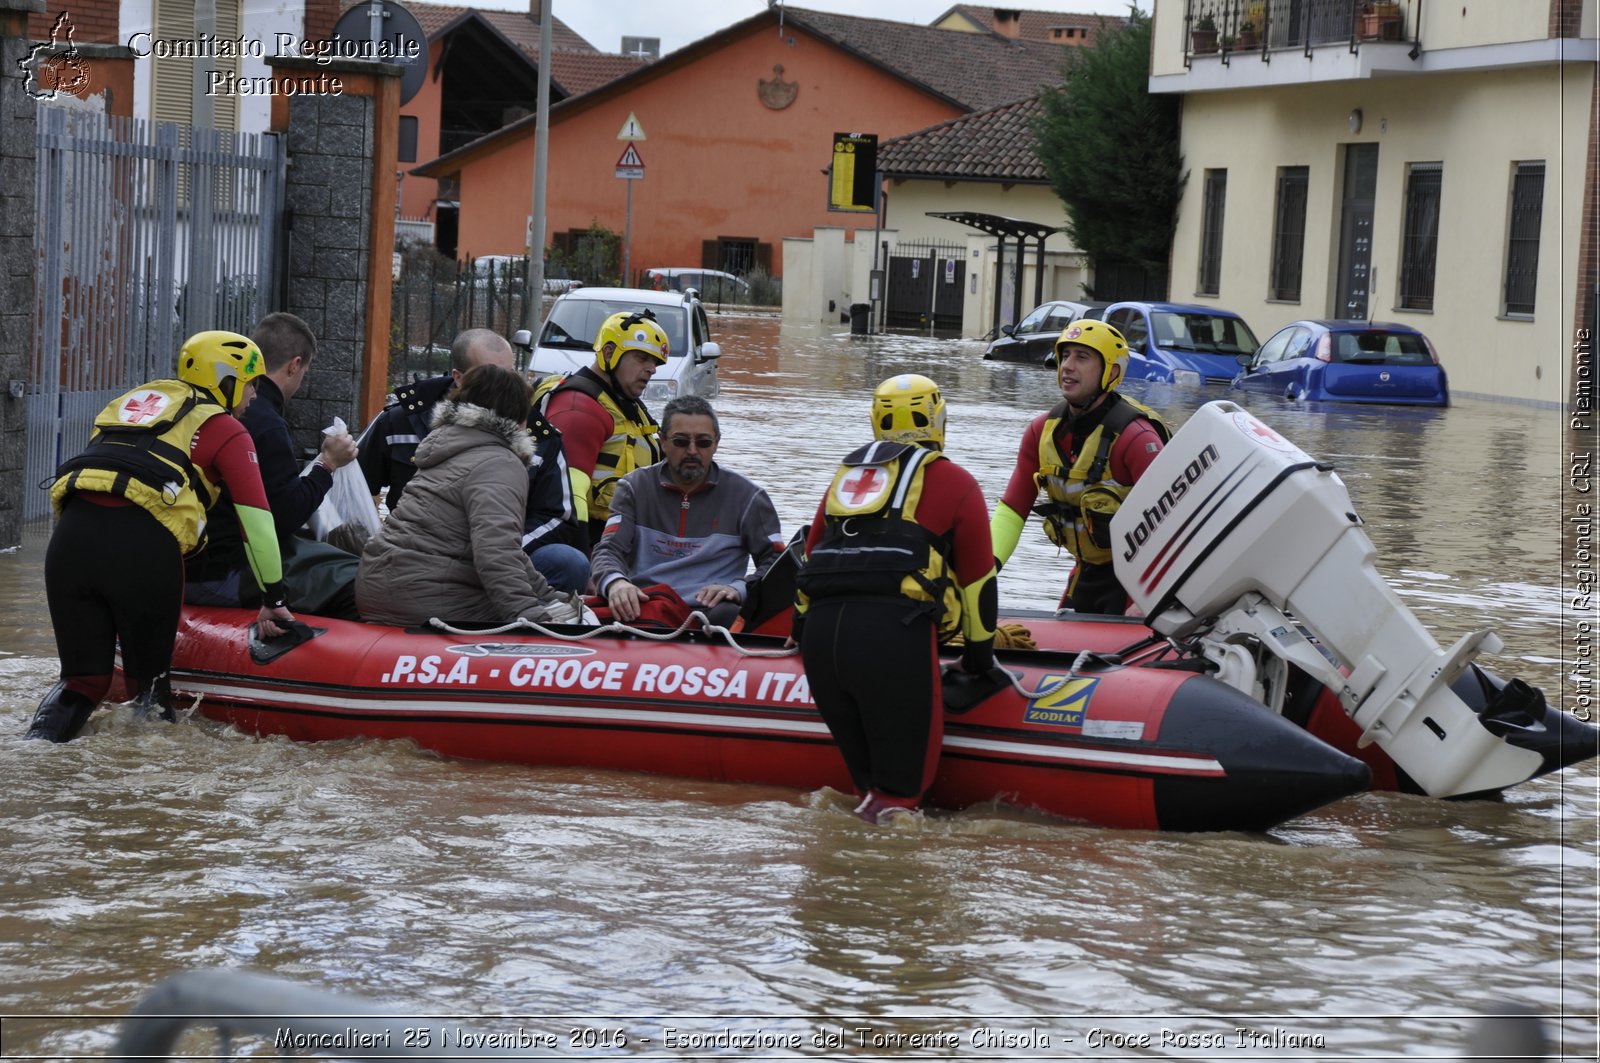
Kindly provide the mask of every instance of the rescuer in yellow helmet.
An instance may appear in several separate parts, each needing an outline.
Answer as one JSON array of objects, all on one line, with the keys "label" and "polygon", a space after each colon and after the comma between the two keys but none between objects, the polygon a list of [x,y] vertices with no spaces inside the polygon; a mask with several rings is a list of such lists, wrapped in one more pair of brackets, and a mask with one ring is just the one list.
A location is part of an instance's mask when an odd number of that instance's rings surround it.
[{"label": "rescuer in yellow helmet", "polygon": [[987,676],[994,667],[993,643],[997,617],[997,592],[987,513],[981,489],[971,474],[944,456],[945,404],[935,381],[908,373],[885,380],[871,401],[874,442],[849,454],[835,474],[812,522],[797,583],[795,629],[812,695],[843,756],[861,800],[855,813],[867,822],[882,823],[915,809],[933,780],[942,742],[944,708],[937,644],[960,633],[965,639],[960,668],[973,676]]},{"label": "rescuer in yellow helmet", "polygon": [[[1065,327],[1055,346],[1060,403],[1034,419],[1025,431],[1011,479],[994,513],[991,525],[996,561],[1003,564],[1013,554],[1030,510],[1043,516],[1046,538],[1073,554],[1075,563],[1060,605],[1084,613],[1123,614],[1129,601],[1114,572],[1109,521],[1131,488],[1171,435],[1157,413],[1117,392],[1127,370],[1129,351],[1122,333],[1106,322],[1080,320]],[[1048,500],[1034,504],[1042,489]]]},{"label": "rescuer in yellow helmet", "polygon": [[546,377],[534,391],[534,404],[547,421],[561,432],[580,526],[587,523],[593,543],[610,515],[610,500],[621,477],[662,460],[658,425],[640,399],[653,374],[670,356],[668,336],[647,309],[614,313],[601,324],[594,341],[595,363],[565,377]]},{"label": "rescuer in yellow helmet", "polygon": [[117,397],[97,415],[87,448],[60,466],[50,494],[58,519],[47,550],[45,569],[47,597],[61,662],[60,680],[38,706],[27,737],[63,742],[74,738],[109,691],[119,645],[125,680],[141,714],[174,718],[169,672],[182,605],[184,557],[202,546],[207,515],[226,486],[247,539],[247,554],[265,602],[256,617],[262,635],[278,636],[293,619],[285,604],[277,539],[257,465],[254,444],[238,417],[252,400],[266,364],[258,347],[246,336],[214,329],[191,336],[179,353],[176,379],[155,380]]}]

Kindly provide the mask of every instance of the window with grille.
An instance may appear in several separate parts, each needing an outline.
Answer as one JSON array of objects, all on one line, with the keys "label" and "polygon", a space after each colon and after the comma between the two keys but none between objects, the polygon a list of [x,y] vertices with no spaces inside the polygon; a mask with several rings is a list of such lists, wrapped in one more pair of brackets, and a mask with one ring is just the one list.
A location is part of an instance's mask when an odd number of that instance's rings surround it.
[{"label": "window with grille", "polygon": [[1301,297],[1302,269],[1304,249],[1309,167],[1281,167],[1278,172],[1276,205],[1274,220],[1272,270],[1270,287],[1272,299],[1298,302]]},{"label": "window with grille", "polygon": [[1442,181],[1442,163],[1412,163],[1409,168],[1406,188],[1403,239],[1401,252],[1399,306],[1406,309],[1433,310]]},{"label": "window with grille", "polygon": [[1534,315],[1545,168],[1545,162],[1517,162],[1513,176],[1504,289],[1504,315]]},{"label": "window with grille", "polygon": [[1220,290],[1220,269],[1224,208],[1227,174],[1226,169],[1210,169],[1205,171],[1203,195],[1202,232],[1197,293],[1205,295],[1218,295]]}]

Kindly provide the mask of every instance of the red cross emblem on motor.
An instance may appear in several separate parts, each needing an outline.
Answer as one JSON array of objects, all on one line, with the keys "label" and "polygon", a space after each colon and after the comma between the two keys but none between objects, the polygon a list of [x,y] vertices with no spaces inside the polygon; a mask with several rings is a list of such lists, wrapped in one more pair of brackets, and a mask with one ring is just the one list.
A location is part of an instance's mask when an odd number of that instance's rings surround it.
[{"label": "red cross emblem on motor", "polygon": [[861,508],[872,504],[882,495],[888,484],[890,478],[881,468],[874,466],[865,466],[853,469],[841,480],[837,489],[837,493],[841,501],[850,508]]},{"label": "red cross emblem on motor", "polygon": [[1232,416],[1234,423],[1239,430],[1258,444],[1279,452],[1292,455],[1298,453],[1298,448],[1274,430],[1244,411],[1235,411]]}]

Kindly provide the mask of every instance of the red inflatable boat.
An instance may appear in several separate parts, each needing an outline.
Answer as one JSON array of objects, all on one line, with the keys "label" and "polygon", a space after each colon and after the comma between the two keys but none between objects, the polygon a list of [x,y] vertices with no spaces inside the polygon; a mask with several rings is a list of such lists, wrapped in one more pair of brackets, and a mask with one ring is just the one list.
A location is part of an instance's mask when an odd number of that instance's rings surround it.
[{"label": "red inflatable boat", "polygon": [[[606,633],[570,640],[522,634],[473,636],[412,631],[333,620],[311,620],[323,633],[269,662],[259,664],[244,633],[254,615],[246,610],[188,609],[179,634],[172,683],[181,704],[198,696],[200,712],[249,732],[299,739],[404,738],[448,756],[541,765],[578,765],[716,780],[851,789],[845,767],[814,705],[797,655],[751,656],[701,633],[664,641]],[[1261,830],[1367,787],[1368,768],[1213,678],[1183,667],[1119,667],[1073,676],[1074,653],[1004,650],[999,657],[1033,698],[1005,687],[947,723],[941,770],[927,802],[951,809],[996,800],[1108,826],[1189,830]],[[1083,625],[1082,649],[1114,650],[1148,634],[1138,623],[1111,621]],[[738,640],[751,653],[781,653],[780,639],[745,635]],[[581,628],[550,629],[577,637]]]},{"label": "red inflatable boat", "polygon": [[[994,800],[1106,826],[1172,830],[1261,830],[1372,786],[1444,797],[1493,792],[1596,755],[1600,731],[1548,706],[1532,687],[1495,679],[1471,661],[1498,641],[1483,631],[1441,650],[1371,568],[1371,547],[1336,476],[1230,402],[1204,406],[1173,438],[1112,520],[1119,576],[1146,618],[1018,616],[1039,649],[1002,649],[988,688],[949,688],[943,755],[928,804],[955,809]],[[685,632],[665,639],[605,626],[495,632],[408,630],[308,617],[319,635],[285,650],[246,639],[249,611],[190,608],[179,631],[171,683],[180,700],[245,731],[298,739],[403,738],[447,756],[540,765],[578,766],[849,791],[848,774],[812,701],[799,658],[776,635]]]}]

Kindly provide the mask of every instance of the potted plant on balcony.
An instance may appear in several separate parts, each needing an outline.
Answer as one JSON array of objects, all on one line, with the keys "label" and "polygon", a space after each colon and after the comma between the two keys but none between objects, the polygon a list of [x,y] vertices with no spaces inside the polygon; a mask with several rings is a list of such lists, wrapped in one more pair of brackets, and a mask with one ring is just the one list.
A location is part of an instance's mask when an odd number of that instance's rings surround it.
[{"label": "potted plant on balcony", "polygon": [[1218,32],[1213,16],[1208,12],[1203,14],[1194,22],[1191,32],[1191,51],[1196,54],[1204,54],[1215,53],[1218,49]]},{"label": "potted plant on balcony", "polygon": [[1400,8],[1397,0],[1367,0],[1359,10],[1358,37],[1363,40],[1398,40],[1400,36]]},{"label": "potted plant on balcony", "polygon": [[1255,22],[1246,19],[1239,27],[1236,42],[1237,48],[1242,51],[1258,47],[1260,43],[1258,31]]}]

